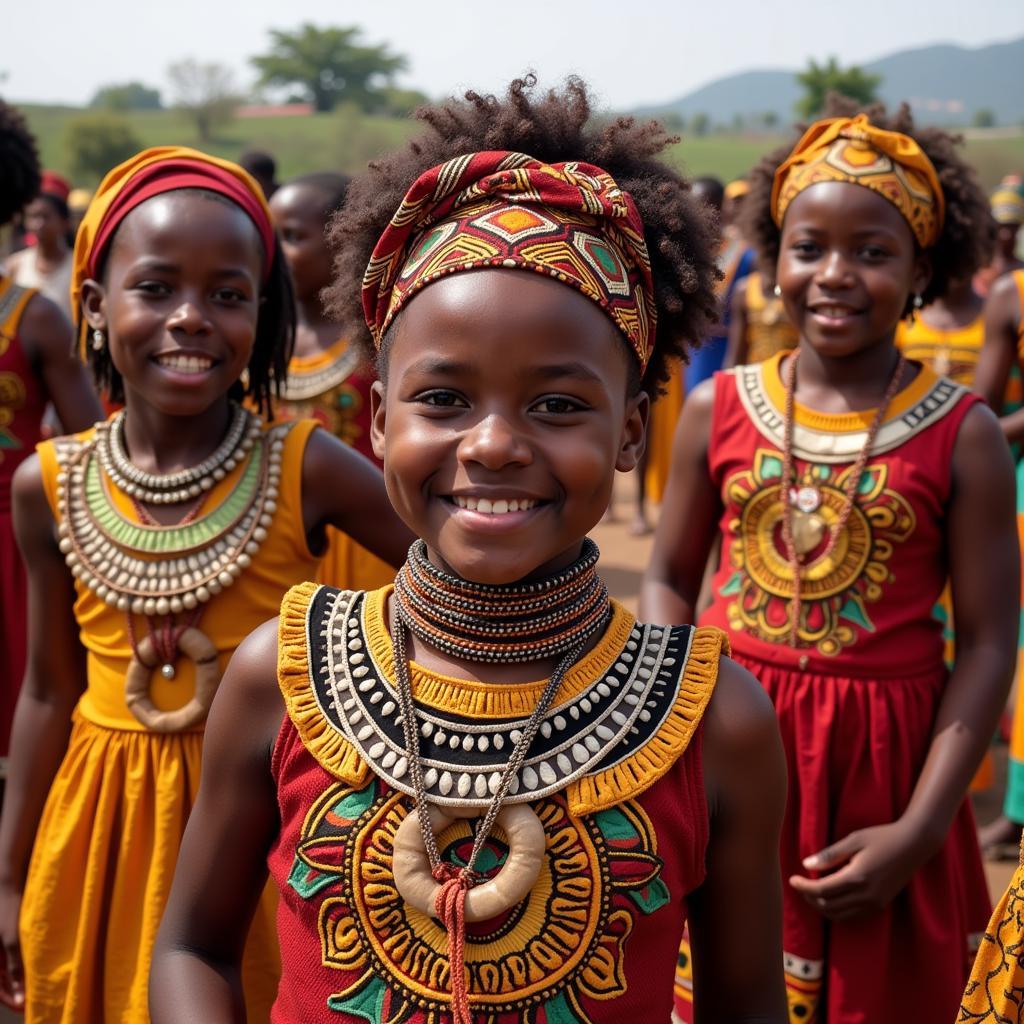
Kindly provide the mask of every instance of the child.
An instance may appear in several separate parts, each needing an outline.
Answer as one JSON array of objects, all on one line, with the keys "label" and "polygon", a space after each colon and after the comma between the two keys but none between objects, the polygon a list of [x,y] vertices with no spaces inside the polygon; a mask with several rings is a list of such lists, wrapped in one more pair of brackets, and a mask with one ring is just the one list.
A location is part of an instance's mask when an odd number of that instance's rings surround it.
[{"label": "child", "polygon": [[[817,122],[795,145],[760,164],[747,199],[751,237],[774,275],[801,341],[796,352],[719,375],[684,407],[666,503],[642,595],[642,614],[662,623],[690,622],[716,529],[723,549],[705,622],[728,629],[737,658],[757,676],[775,703],[789,762],[789,799],[783,831],[784,941],[792,1020],[840,1024],[951,1020],[970,961],[972,938],[985,927],[989,903],[970,810],[963,797],[995,727],[1008,686],[1017,616],[1018,556],[1014,527],[1011,457],[990,411],[960,387],[901,357],[893,342],[899,320],[944,292],[949,279],[968,277],[978,262],[977,225],[985,200],[947,135],[935,129],[915,131],[906,107],[891,120],[880,110]],[[959,649],[951,674],[943,663],[941,628],[931,611],[947,578],[951,579]]]},{"label": "child", "polygon": [[996,244],[994,258],[975,275],[974,281],[975,287],[981,296],[987,296],[995,283],[1004,275],[1024,268],[1024,263],[1017,257],[1017,242],[1021,226],[1024,222],[1024,189],[1019,178],[1008,178],[1003,180],[990,198],[990,209],[996,232]]},{"label": "child", "polygon": [[[49,401],[66,430],[81,430],[101,417],[101,412],[84,366],[74,357],[71,326],[54,303],[33,289],[21,287],[0,273],[0,606],[3,610],[3,628],[0,646],[0,779],[5,775],[11,723],[24,668],[27,624],[25,608],[26,590],[25,567],[17,551],[11,514],[11,480],[15,470],[41,440],[45,410]],[[35,143],[18,111],[0,101],[0,229],[38,193],[40,174]]]},{"label": "child", "polygon": [[[363,455],[376,461],[369,440],[369,393],[374,377],[356,346],[350,346],[324,308],[320,293],[331,283],[332,255],[325,238],[327,220],[342,204],[349,181],[345,175],[321,173],[296,178],[279,187],[269,204],[296,294],[297,316],[295,353],[290,362],[278,414],[291,418],[313,418]],[[373,589],[393,580],[393,568],[356,544],[347,534],[332,530],[328,531],[328,547],[316,579],[332,586]]]},{"label": "child", "polygon": [[[29,663],[15,718],[10,777],[0,830],[0,937],[4,948],[3,993],[8,1003],[25,1006],[27,1022],[147,1022],[147,977],[151,949],[198,784],[204,721],[226,661],[245,633],[275,609],[287,587],[314,573],[327,524],[349,531],[382,555],[398,562],[407,534],[390,509],[380,476],[370,464],[311,423],[265,424],[239,404],[244,398],[265,410],[286,366],[295,324],[290,287],[260,187],[238,166],[191,150],[166,147],[145,151],[111,171],[98,190],[77,237],[73,286],[83,342],[96,379],[126,409],[89,432],[44,443],[14,476],[14,506],[17,537],[29,568]],[[245,991],[254,1020],[266,1018],[279,960],[266,901],[249,943],[251,975]]]},{"label": "child", "polygon": [[[687,338],[700,337],[713,304],[712,233],[681,179],[654,158],[666,141],[660,126],[625,121],[588,131],[589,99],[581,82],[534,99],[530,82],[515,82],[506,101],[475,95],[421,113],[433,132],[353,185],[331,235],[339,251],[334,304],[351,312],[362,286],[362,313],[379,348],[372,437],[399,513],[420,536],[394,587],[363,594],[305,585],[288,594],[280,618],[254,633],[235,657],[211,720],[201,796],[190,826],[155,958],[151,1007],[155,1023],[239,1021],[238,950],[268,864],[281,894],[279,922],[284,968],[273,1020],[379,1024],[667,1021],[676,948],[687,907],[697,946],[698,998],[707,1020],[783,1022],[776,837],[784,783],[772,716],[754,682],[720,654],[720,632],[649,629],[607,598],[586,533],[602,516],[616,471],[633,468],[642,449],[649,399]],[[743,957],[735,957],[735,920],[744,919]]]},{"label": "child", "polygon": [[800,337],[789,321],[782,300],[772,279],[755,270],[747,276],[744,283],[733,294],[728,346],[723,367],[729,369],[739,365],[760,363],[782,351],[788,351],[796,347]]}]

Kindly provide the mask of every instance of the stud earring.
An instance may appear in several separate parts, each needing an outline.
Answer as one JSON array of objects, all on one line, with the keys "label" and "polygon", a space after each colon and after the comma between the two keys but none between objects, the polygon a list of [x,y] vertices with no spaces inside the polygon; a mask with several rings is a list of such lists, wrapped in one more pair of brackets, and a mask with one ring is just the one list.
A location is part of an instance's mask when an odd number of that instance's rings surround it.
[{"label": "stud earring", "polygon": [[245,367],[241,372],[239,379],[241,385],[246,392],[248,392],[250,385],[250,373],[248,367]]},{"label": "stud earring", "polygon": [[777,282],[773,289],[773,293],[776,298],[781,298],[782,292],[781,287]]},{"label": "stud earring", "polygon": [[97,352],[102,351],[106,343],[106,339],[103,331],[97,328],[92,331],[92,349]]},{"label": "stud earring", "polygon": [[915,294],[913,301],[913,306],[915,310],[919,310],[923,307],[924,303],[921,294]]}]

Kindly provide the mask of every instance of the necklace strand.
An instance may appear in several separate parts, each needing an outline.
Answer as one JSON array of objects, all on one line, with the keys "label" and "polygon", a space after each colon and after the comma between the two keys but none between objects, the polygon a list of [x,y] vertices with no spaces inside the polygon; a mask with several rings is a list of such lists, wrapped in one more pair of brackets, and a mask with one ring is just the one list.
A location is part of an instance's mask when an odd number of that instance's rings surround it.
[{"label": "necklace strand", "polygon": [[[801,349],[797,348],[792,353],[786,377],[783,464],[780,485],[780,496],[784,510],[782,526],[783,541],[793,577],[793,596],[790,608],[789,646],[797,648],[802,610],[802,590],[803,556],[797,551],[793,531],[793,503],[789,493],[796,483],[793,444],[795,404],[796,369]],[[901,354],[886,389],[882,402],[877,409],[870,425],[865,442],[844,485],[844,501],[836,521],[831,527],[825,549],[817,556],[820,561],[830,556],[845,528],[855,505],[861,478],[880,428],[893,398],[897,394],[907,361]]]}]

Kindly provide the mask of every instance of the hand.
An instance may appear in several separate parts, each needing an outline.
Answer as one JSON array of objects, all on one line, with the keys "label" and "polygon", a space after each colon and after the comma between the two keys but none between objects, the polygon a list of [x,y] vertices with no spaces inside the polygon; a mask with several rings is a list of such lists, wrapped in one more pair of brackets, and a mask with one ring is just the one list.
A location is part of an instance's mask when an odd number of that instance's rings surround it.
[{"label": "hand", "polygon": [[915,871],[930,855],[916,830],[897,820],[893,823],[855,831],[829,847],[805,859],[802,864],[808,871],[829,872],[816,880],[795,874],[788,882],[813,907],[830,920],[843,921],[881,911],[904,888]]},{"label": "hand", "polygon": [[19,919],[22,896],[21,892],[0,885],[0,1004],[18,1012],[24,1012],[25,992],[19,934]]}]

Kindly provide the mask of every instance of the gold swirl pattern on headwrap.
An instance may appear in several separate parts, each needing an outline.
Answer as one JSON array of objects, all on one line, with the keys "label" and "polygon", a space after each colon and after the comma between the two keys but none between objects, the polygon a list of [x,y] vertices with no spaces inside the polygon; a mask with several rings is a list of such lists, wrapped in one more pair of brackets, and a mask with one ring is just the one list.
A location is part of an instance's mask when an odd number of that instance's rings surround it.
[{"label": "gold swirl pattern on headwrap", "polygon": [[915,140],[905,134],[884,130],[872,125],[866,115],[860,114],[853,118],[835,118],[818,121],[807,130],[789,156],[776,170],[771,199],[771,210],[774,221],[781,228],[788,206],[803,190],[816,183],[836,181],[857,184],[876,192],[895,206],[910,226],[920,246],[925,249],[935,244],[941,234],[945,215],[944,193],[934,165]]},{"label": "gold swirl pattern on headwrap", "polygon": [[600,306],[622,333],[644,369],[650,357],[656,321],[652,271],[641,219],[632,198],[604,170],[585,163],[546,164],[519,152],[493,151],[467,154],[425,171],[413,184],[376,245],[363,279],[362,300],[365,319],[377,346],[397,313],[421,288],[453,272],[490,268],[508,268],[535,271],[570,286]]},{"label": "gold swirl pattern on headwrap", "polygon": [[990,207],[993,218],[998,224],[1013,225],[1019,225],[1024,224],[1024,195],[1019,185],[1018,187],[1003,182],[990,197]]}]

